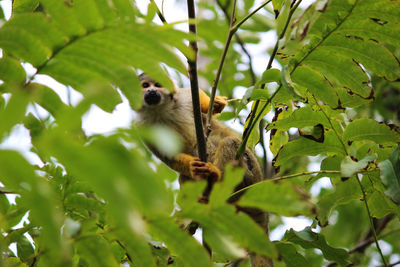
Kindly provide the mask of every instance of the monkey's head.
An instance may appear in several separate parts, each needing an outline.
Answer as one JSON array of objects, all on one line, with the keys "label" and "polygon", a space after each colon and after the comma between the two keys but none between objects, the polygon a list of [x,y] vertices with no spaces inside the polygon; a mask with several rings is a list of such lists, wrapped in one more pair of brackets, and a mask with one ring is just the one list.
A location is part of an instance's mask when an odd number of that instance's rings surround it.
[{"label": "monkey's head", "polygon": [[143,73],[139,75],[139,78],[141,82],[143,93],[143,106],[146,107],[159,107],[164,105],[168,105],[169,102],[172,102],[173,98],[173,93],[169,91],[161,85],[161,84],[154,80],[150,77]]}]

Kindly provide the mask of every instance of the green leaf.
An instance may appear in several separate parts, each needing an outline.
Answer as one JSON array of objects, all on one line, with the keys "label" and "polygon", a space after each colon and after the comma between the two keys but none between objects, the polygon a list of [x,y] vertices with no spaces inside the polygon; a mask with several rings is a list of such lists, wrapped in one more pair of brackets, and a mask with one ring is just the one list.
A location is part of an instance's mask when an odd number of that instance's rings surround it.
[{"label": "green leaf", "polygon": [[[310,67],[306,65],[303,65],[298,67],[292,75],[293,83],[300,84],[305,87],[315,96],[316,96],[327,104],[333,108],[337,108],[339,105],[339,100],[337,95],[332,86],[324,75]],[[293,95],[294,91],[292,89],[288,91]]]},{"label": "green leaf", "polygon": [[45,109],[55,118],[57,118],[60,113],[66,112],[68,111],[68,107],[67,105],[63,103],[58,94],[48,87],[47,86],[35,83],[30,83],[27,87],[27,89],[33,92],[33,97],[37,103],[43,107]]},{"label": "green leaf", "polygon": [[274,258],[276,256],[276,252],[271,242],[270,243],[264,229],[259,226],[248,216],[242,212],[238,213],[236,212],[234,207],[230,205],[225,205],[217,208],[209,209],[201,208],[201,206],[195,210],[185,211],[182,212],[182,216],[191,218],[200,223],[204,229],[212,228],[221,232],[226,235],[231,236],[234,241],[253,252]]},{"label": "green leaf", "polygon": [[153,146],[164,155],[169,156],[177,155],[178,153],[182,151],[182,142],[181,137],[174,131],[169,128],[158,125],[153,126],[148,128],[141,127],[138,132],[139,136],[145,141],[149,144]]},{"label": "green leaf", "polygon": [[275,159],[275,164],[276,166],[284,164],[288,161],[292,159],[297,156],[302,156],[307,155],[314,156],[320,154],[325,154],[344,155],[345,153],[342,146],[339,141],[337,137],[333,132],[334,131],[330,131],[325,133],[324,143],[316,142],[306,138],[301,137],[293,141],[288,142],[279,152]]},{"label": "green leaf", "polygon": [[370,140],[375,142],[379,144],[388,144],[386,143],[392,144],[400,141],[400,134],[396,133],[397,132],[391,130],[387,125],[380,123],[374,120],[370,119],[362,118],[364,119],[358,119],[350,123],[345,129],[342,136],[344,141],[353,141]]},{"label": "green leaf", "polygon": [[399,219],[400,217],[400,207],[385,195],[384,193],[377,190],[374,190],[370,196],[368,196],[367,200],[370,211],[372,217],[378,218],[382,218],[387,215],[391,214],[395,214]]},{"label": "green leaf", "polygon": [[273,213],[284,216],[297,216],[301,215],[308,216],[313,216],[315,207],[309,200],[309,196],[304,192],[302,192],[291,183],[283,181],[278,183],[266,180],[262,182],[252,185],[239,200],[238,205],[246,207],[254,207]]},{"label": "green leaf", "polygon": [[[278,69],[277,69],[271,68],[273,69],[268,69],[263,72],[262,75],[261,79],[257,84],[261,85],[262,84],[273,82],[280,83],[281,79],[281,71]],[[258,88],[258,86],[255,87]]]},{"label": "green leaf", "polygon": [[[70,173],[80,179],[89,183],[97,193],[109,202],[108,209],[118,221],[124,224],[128,222],[125,214],[129,214],[132,210],[139,211],[149,216],[153,214],[169,214],[172,208],[172,197],[167,191],[164,182],[152,171],[147,163],[137,151],[129,151],[120,143],[120,139],[116,136],[104,137],[99,136],[91,141],[90,145],[84,146],[79,141],[63,132],[62,129],[55,129],[43,137],[41,144],[42,149],[51,155],[55,155]],[[58,141],[62,139],[62,144]]]},{"label": "green leaf", "polygon": [[[6,213],[4,219],[5,223],[4,228],[6,229],[10,229],[14,226],[20,223],[23,217],[26,213],[29,210],[25,207],[22,206],[24,205],[11,205],[7,212],[7,215]],[[17,203],[21,202],[21,198],[17,197],[16,199]]]},{"label": "green leaf", "polygon": [[4,58],[0,58],[0,76],[2,81],[6,83],[13,83],[24,84],[26,79],[26,73],[25,71],[19,62],[9,57],[2,57]]},{"label": "green leaf", "polygon": [[17,241],[17,254],[20,259],[24,261],[28,259],[29,258],[31,258],[32,259],[27,262],[31,262],[33,261],[32,254],[34,254],[34,249],[32,245],[26,237],[22,235],[19,238]]},{"label": "green leaf", "polygon": [[276,17],[278,16],[285,0],[272,0],[274,10]]},{"label": "green leaf", "polygon": [[396,146],[389,158],[379,163],[379,167],[381,171],[380,176],[383,183],[387,189],[385,193],[398,203],[400,202],[400,169],[399,150],[399,146]]},{"label": "green leaf", "polygon": [[283,145],[287,144],[289,140],[289,136],[287,131],[285,131],[277,130],[273,135],[271,134],[269,145],[269,147],[271,151],[274,155],[276,155],[282,147]]},{"label": "green leaf", "polygon": [[324,256],[326,260],[334,261],[338,263],[343,266],[347,266],[350,262],[348,261],[349,255],[344,249],[340,249],[329,246],[326,241],[324,236],[320,234],[313,232],[310,227],[306,227],[304,230],[297,232],[292,229],[288,230],[285,234],[283,238],[284,241],[291,242],[299,245],[306,249],[313,248],[320,249]]},{"label": "green leaf", "polygon": [[39,4],[39,0],[14,0],[12,4],[12,10],[13,14],[19,13],[30,12],[34,11],[37,7]]},{"label": "green leaf", "polygon": [[67,253],[62,251],[61,246],[60,232],[62,215],[56,206],[60,207],[61,205],[57,199],[49,186],[36,176],[34,168],[17,152],[9,150],[0,150],[0,174],[2,178],[1,182],[8,187],[21,190],[21,205],[30,209],[30,221],[35,224],[41,225],[41,238],[45,244],[44,248],[49,249],[49,256],[56,264],[60,259],[61,253]]},{"label": "green leaf", "polygon": [[217,207],[225,205],[228,200],[234,191],[235,187],[242,181],[245,173],[245,169],[241,168],[235,168],[230,164],[226,166],[224,172],[224,176],[221,182],[215,183],[209,199],[209,205],[216,208]]},{"label": "green leaf", "polygon": [[115,266],[119,266],[113,254],[109,243],[103,238],[99,235],[93,235],[89,236],[81,236],[75,244],[79,255],[88,262],[89,262],[91,266],[103,266],[108,267]]},{"label": "green leaf", "polygon": [[133,214],[131,213],[130,217],[133,227],[127,227],[129,228],[122,227],[116,231],[117,236],[122,243],[126,244],[126,248],[127,252],[135,261],[135,265],[142,267],[156,267],[154,260],[151,253],[151,250],[148,244],[148,240],[143,237],[144,229],[142,229],[139,231],[136,229],[132,232],[132,228],[138,228],[135,224],[141,224],[140,220],[135,220],[139,218],[136,218],[137,214]]},{"label": "green leaf", "polygon": [[223,257],[225,262],[228,259],[234,259],[245,258],[247,254],[246,250],[241,247],[233,240],[231,236],[223,233],[217,230],[218,229],[209,228],[203,230],[203,237],[212,249],[214,261],[217,261],[216,256]]},{"label": "green leaf", "polygon": [[[6,196],[6,194],[2,193],[0,195],[0,215],[3,216],[6,214],[10,207],[10,204]],[[4,192],[4,187],[0,187],[0,191]]]},{"label": "green leaf", "polygon": [[348,203],[353,200],[358,200],[362,198],[362,194],[359,188],[359,183],[354,179],[359,179],[355,177],[344,181],[340,182],[336,184],[336,187],[334,192],[324,194],[319,200],[317,204],[318,208],[318,212],[317,219],[321,226],[326,226],[328,223],[329,216],[334,207],[344,204]]},{"label": "green leaf", "polygon": [[184,263],[190,266],[212,266],[209,256],[204,248],[192,237],[186,233],[181,230],[170,218],[158,218],[153,220],[149,222],[150,230],[156,237],[164,242],[171,252],[182,259]]},{"label": "green leaf", "polygon": [[271,97],[270,96],[267,90],[263,89],[254,89],[253,91],[252,89],[251,95],[249,99],[250,100],[267,100]]},{"label": "green leaf", "polygon": [[26,95],[20,92],[15,92],[8,101],[4,109],[0,109],[0,140],[11,130],[13,126],[19,123],[23,120],[28,103],[29,99]]},{"label": "green leaf", "polygon": [[[160,61],[181,72],[186,74],[186,67],[172,49],[176,47],[190,58],[194,53],[184,44],[183,39],[193,39],[190,35],[182,33],[166,26],[161,27],[127,24],[120,21],[118,27],[104,25],[110,19],[106,13],[115,14],[116,10],[122,15],[126,13],[129,4],[124,1],[115,1],[112,9],[108,1],[101,4],[94,1],[76,1],[72,3],[48,1],[43,1],[44,8],[47,13],[38,12],[31,14],[26,13],[13,17],[0,29],[0,45],[5,51],[22,60],[31,63],[38,68],[38,73],[47,74],[66,85],[70,85],[87,96],[94,95],[103,95],[92,100],[105,110],[110,112],[121,101],[114,87],[119,87],[131,104],[132,108],[137,109],[141,106],[142,96],[141,87],[136,73],[131,67],[139,68],[171,90],[175,87],[160,66]],[[118,21],[115,16],[113,24]],[[122,11],[121,7],[127,8]],[[146,46],[141,45],[146,42]]]},{"label": "green leaf", "polygon": [[302,128],[308,126],[314,126],[320,124],[322,124],[327,127],[330,127],[329,121],[325,117],[322,112],[314,110],[309,106],[305,106],[307,107],[300,108],[294,111],[289,117],[283,119],[279,119],[276,121],[271,122],[273,123],[268,124],[267,129],[273,129],[288,130],[293,127],[298,128]]},{"label": "green leaf", "polygon": [[341,165],[341,176],[344,177],[350,177],[357,172],[367,167],[369,163],[374,161],[375,159],[376,161],[377,155],[375,154],[371,155],[368,155],[359,161],[355,161],[349,156],[347,156],[342,160]]},{"label": "green leaf", "polygon": [[100,202],[94,199],[88,198],[82,195],[77,194],[75,195],[71,195],[65,198],[64,203],[65,207],[69,209],[84,210],[84,211],[93,212],[99,212],[103,211],[103,208]]},{"label": "green leaf", "polygon": [[[397,80],[400,76],[399,62],[388,48],[388,44],[395,46],[400,42],[400,29],[398,25],[398,18],[400,14],[400,7],[397,2],[388,0],[376,1],[369,0],[359,1],[338,0],[334,2],[327,1],[325,6],[315,5],[310,8],[319,15],[312,15],[317,19],[302,22],[309,26],[307,40],[309,44],[299,49],[293,58],[295,68],[292,74],[293,80],[299,85],[310,88],[315,96],[333,107],[336,102],[342,106],[357,106],[357,101],[351,99],[353,95],[357,95],[359,104],[363,99],[367,100],[373,97],[373,91],[369,84],[370,80],[366,71],[374,73],[389,80]],[[287,48],[299,43],[298,38],[287,43]],[[298,73],[304,71],[303,67],[309,68],[310,76]],[[307,9],[306,13],[313,12]],[[326,78],[326,83],[321,77]],[[297,80],[293,77],[302,78]],[[300,38],[306,37],[302,34]],[[308,20],[307,17],[301,19]],[[339,97],[340,102],[336,101]],[[309,83],[312,79],[313,83]]]},{"label": "green leaf", "polygon": [[303,255],[296,251],[296,247],[290,243],[282,242],[275,242],[275,246],[276,246],[278,250],[280,255],[283,259],[287,267],[308,266],[310,266],[310,264],[307,260]]},{"label": "green leaf", "polygon": [[7,260],[8,266],[19,267],[28,267],[28,265],[22,262],[20,258],[14,257],[11,257],[7,258]]},{"label": "green leaf", "polygon": [[288,66],[284,66],[281,73],[281,82],[283,86],[286,90],[293,98],[298,99],[296,98],[301,98],[298,92],[297,93],[296,85],[292,82],[291,77],[290,70],[289,72]]}]

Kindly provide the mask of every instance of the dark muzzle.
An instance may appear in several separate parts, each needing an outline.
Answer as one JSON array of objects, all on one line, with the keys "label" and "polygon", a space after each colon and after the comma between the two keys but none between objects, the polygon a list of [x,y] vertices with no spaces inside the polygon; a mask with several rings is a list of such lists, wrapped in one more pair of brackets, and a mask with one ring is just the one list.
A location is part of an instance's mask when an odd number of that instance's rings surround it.
[{"label": "dark muzzle", "polygon": [[157,90],[147,90],[144,94],[144,101],[149,105],[155,105],[159,103],[160,103],[161,99],[161,93]]}]

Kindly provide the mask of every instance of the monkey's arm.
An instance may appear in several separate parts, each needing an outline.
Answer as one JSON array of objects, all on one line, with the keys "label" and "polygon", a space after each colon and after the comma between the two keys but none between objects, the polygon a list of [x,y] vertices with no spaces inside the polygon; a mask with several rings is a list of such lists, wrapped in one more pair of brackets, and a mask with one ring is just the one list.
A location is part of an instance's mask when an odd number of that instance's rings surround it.
[{"label": "monkey's arm", "polygon": [[[213,110],[213,114],[217,114],[222,112],[222,111],[227,104],[226,97],[220,96],[216,96],[214,100]],[[201,109],[202,113],[207,113],[209,108],[210,100],[209,96],[202,90],[199,90],[200,101]]]},{"label": "monkey's arm", "polygon": [[171,168],[182,175],[189,177],[196,180],[205,179],[207,180],[209,177],[214,181],[219,181],[221,178],[221,172],[216,166],[209,162],[202,162],[196,157],[184,153],[180,153],[174,156],[168,156],[164,155],[152,146],[148,145],[149,148],[157,157]]}]

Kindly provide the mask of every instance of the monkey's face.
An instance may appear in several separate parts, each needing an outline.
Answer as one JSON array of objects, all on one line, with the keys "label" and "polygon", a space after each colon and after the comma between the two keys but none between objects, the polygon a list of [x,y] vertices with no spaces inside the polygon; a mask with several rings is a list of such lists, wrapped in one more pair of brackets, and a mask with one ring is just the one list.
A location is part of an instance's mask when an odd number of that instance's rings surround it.
[{"label": "monkey's face", "polygon": [[153,108],[151,107],[158,108],[165,105],[166,105],[173,100],[173,93],[170,92],[160,84],[149,77],[145,75],[141,75],[138,77],[140,77],[143,93],[143,106],[146,107]]}]

